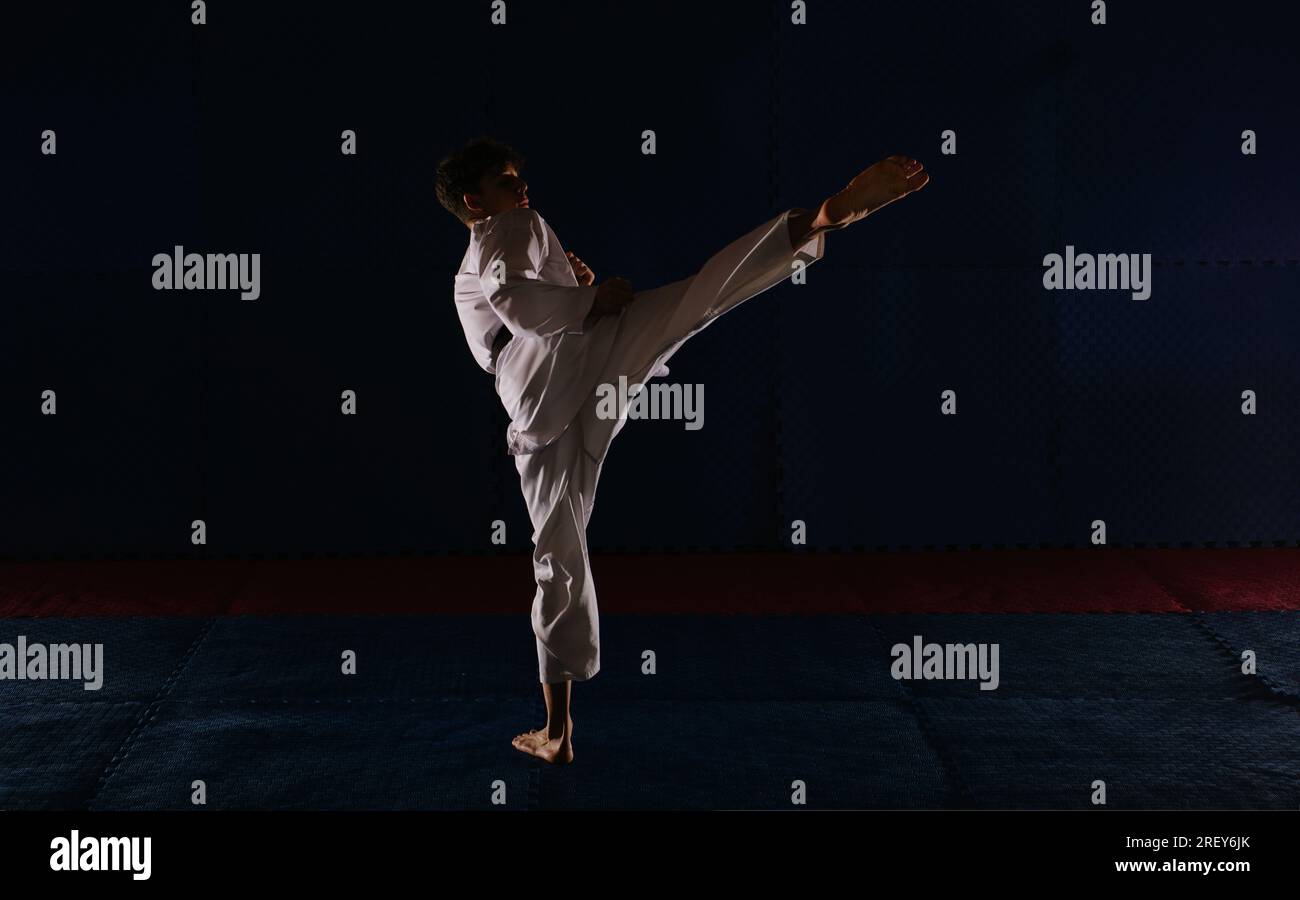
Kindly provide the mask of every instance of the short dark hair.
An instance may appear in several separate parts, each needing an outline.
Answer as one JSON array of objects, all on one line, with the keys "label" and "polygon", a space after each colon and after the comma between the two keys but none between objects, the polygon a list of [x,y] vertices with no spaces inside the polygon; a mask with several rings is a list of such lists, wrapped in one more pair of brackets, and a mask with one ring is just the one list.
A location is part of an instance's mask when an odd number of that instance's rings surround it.
[{"label": "short dark hair", "polygon": [[438,165],[436,176],[436,191],[440,204],[464,223],[471,223],[473,216],[462,200],[465,193],[474,194],[480,192],[480,181],[484,176],[498,174],[507,164],[513,164],[517,171],[521,171],[524,164],[524,157],[511,147],[488,136],[480,136],[469,141],[465,146],[445,157]]}]

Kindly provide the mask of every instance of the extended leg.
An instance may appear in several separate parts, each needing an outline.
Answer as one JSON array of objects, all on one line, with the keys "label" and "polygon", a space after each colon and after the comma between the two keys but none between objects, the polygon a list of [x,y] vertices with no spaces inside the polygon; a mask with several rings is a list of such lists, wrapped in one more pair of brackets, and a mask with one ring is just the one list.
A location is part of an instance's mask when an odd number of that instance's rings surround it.
[{"label": "extended leg", "polygon": [[795,208],[790,211],[787,224],[790,243],[792,250],[797,250],[818,234],[828,229],[829,224],[818,214],[802,208]]},{"label": "extended leg", "polygon": [[[644,382],[692,336],[725,312],[788,278],[798,264],[809,265],[823,256],[825,232],[846,228],[898,199],[924,187],[930,179],[921,163],[909,157],[897,155],[884,159],[855,176],[844,189],[827,198],[815,212],[795,207],[733,242],[710,258],[697,274],[676,283],[636,294],[632,304],[621,313],[618,332],[605,376],[612,384],[621,374],[633,382]],[[593,446],[591,453],[598,458],[602,450]]]},{"label": "extended leg", "polygon": [[595,391],[601,384],[616,385],[622,376],[631,384],[641,384],[668,371],[663,366],[688,339],[727,311],[788,278],[799,265],[807,266],[823,256],[825,242],[820,231],[798,247],[792,246],[791,218],[805,210],[787,210],[724,247],[707,260],[696,274],[670,284],[636,293],[631,304],[615,316],[606,317],[595,327],[614,330],[610,350],[593,385],[593,390],[578,418],[585,422],[583,432],[586,450],[595,467],[587,503],[591,504],[600,467],[611,443],[626,420],[602,421],[594,411],[598,401]]}]

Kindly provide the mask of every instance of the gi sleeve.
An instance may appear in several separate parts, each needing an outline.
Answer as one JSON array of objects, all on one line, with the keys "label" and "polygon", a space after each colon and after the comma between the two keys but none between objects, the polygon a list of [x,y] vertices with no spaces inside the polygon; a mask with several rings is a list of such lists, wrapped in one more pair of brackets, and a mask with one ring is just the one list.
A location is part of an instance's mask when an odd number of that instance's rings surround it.
[{"label": "gi sleeve", "polygon": [[591,313],[597,286],[577,286],[559,285],[539,280],[549,251],[547,231],[538,213],[530,209],[520,208],[497,214],[482,238],[479,266],[481,288],[484,296],[512,334],[543,338],[562,333],[582,333],[584,320]]}]

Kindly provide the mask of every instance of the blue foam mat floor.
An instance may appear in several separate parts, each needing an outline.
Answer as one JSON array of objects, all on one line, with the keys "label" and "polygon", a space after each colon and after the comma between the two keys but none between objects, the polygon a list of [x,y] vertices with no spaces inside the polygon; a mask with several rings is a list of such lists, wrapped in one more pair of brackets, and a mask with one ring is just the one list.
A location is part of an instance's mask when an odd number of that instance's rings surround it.
[{"label": "blue foam mat floor", "polygon": [[[465,616],[0,619],[0,643],[102,643],[103,686],[90,692],[75,680],[0,680],[0,712],[8,739],[0,745],[0,809],[186,809],[196,780],[204,782],[208,809],[532,809],[789,808],[796,783],[802,783],[810,808],[1090,808],[1096,779],[1106,782],[1107,806],[1126,808],[1296,808],[1300,800],[1300,612],[1190,614],[1046,614],[814,616],[603,616],[602,672],[573,692],[575,766],[551,768],[512,749],[509,738],[545,721],[527,617]],[[998,687],[981,691],[977,680],[894,680],[892,646],[922,642],[998,644]],[[344,651],[356,653],[356,675],[341,672]],[[1244,650],[1255,652],[1256,674],[1242,673]],[[642,673],[647,650],[653,652],[655,674]]]}]

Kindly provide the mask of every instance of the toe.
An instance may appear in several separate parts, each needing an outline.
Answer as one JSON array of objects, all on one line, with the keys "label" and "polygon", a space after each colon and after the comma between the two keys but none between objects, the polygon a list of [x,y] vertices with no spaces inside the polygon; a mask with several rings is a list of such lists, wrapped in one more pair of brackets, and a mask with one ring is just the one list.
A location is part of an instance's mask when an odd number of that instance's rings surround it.
[{"label": "toe", "polygon": [[923,166],[920,162],[913,158],[902,155],[895,155],[887,158],[902,167],[904,174],[909,176],[921,170]]}]

